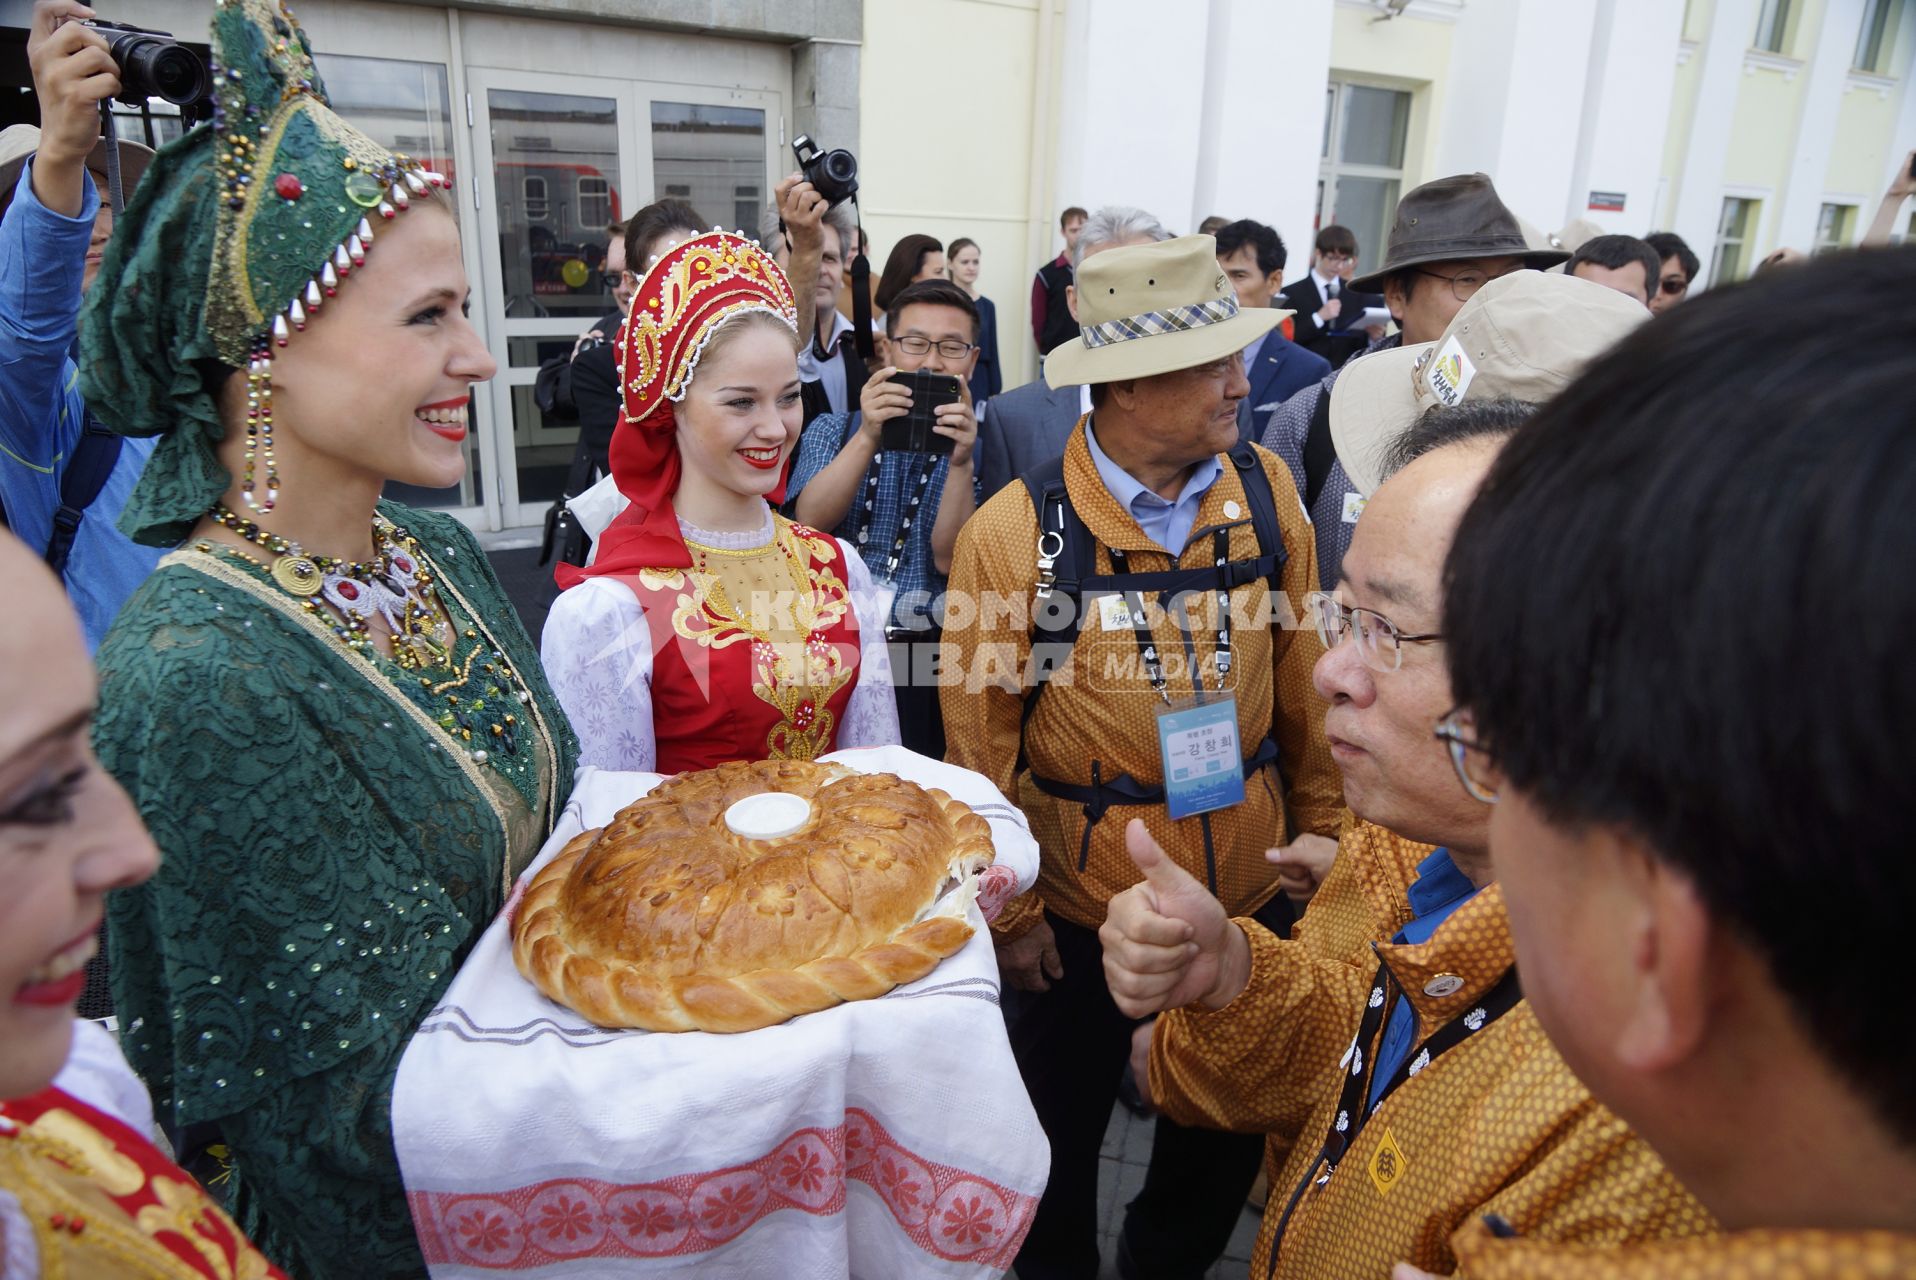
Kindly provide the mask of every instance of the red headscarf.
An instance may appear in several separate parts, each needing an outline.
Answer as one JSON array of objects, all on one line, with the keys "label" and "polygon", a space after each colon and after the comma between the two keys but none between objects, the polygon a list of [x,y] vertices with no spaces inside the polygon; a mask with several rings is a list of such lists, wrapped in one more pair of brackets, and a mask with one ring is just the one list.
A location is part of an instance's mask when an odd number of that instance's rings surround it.
[{"label": "red headscarf", "polygon": [[[752,310],[776,315],[796,331],[797,314],[793,291],[784,273],[758,243],[718,231],[685,241],[657,260],[643,278],[614,344],[622,407],[608,453],[616,486],[631,503],[600,535],[595,563],[584,569],[561,563],[554,574],[563,589],[592,576],[632,574],[642,569],[688,568],[692,565],[671,501],[682,475],[673,404],[683,399],[707,343],[723,322]],[[767,499],[783,501],[784,479]]]}]

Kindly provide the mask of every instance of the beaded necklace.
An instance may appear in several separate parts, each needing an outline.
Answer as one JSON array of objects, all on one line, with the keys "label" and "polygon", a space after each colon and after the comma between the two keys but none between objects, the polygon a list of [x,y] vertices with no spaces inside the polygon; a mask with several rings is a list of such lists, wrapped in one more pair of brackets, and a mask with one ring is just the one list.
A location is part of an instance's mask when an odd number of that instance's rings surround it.
[{"label": "beaded necklace", "polygon": [[[376,515],[373,528],[379,552],[373,562],[353,563],[305,554],[296,543],[268,532],[222,507],[210,514],[215,521],[277,557],[270,566],[234,548],[199,541],[196,551],[244,561],[259,569],[347,648],[376,666],[381,655],[367,629],[367,619],[378,611],[393,629],[393,663],[412,677],[393,682],[425,711],[461,753],[511,779],[532,804],[537,805],[536,751],[527,750],[520,711],[530,707],[533,695],[499,646],[473,624],[457,630],[446,620],[432,567],[423,561],[416,541],[406,530]],[[286,566],[288,558],[306,563]]]},{"label": "beaded necklace", "polygon": [[372,524],[376,558],[364,563],[307,554],[299,543],[268,531],[221,505],[209,512],[211,520],[276,556],[268,571],[278,587],[301,600],[308,612],[320,611],[314,596],[333,607],[333,633],[352,650],[370,656],[374,651],[368,624],[376,613],[384,618],[393,637],[393,659],[402,669],[415,670],[446,664],[449,657],[450,628],[444,620],[432,574],[419,566],[416,541],[403,529],[376,515]]}]

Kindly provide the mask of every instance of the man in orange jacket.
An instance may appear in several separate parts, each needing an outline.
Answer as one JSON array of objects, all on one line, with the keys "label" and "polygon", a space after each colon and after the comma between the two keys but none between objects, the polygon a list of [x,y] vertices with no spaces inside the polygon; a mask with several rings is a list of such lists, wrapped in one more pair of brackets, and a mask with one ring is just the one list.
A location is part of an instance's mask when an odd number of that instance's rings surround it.
[{"label": "man in orange jacket", "polygon": [[1448,1274],[1454,1264],[1446,1239],[1461,1224],[1490,1211],[1545,1239],[1607,1243],[1708,1232],[1711,1220],[1617,1117],[1595,1102],[1546,1041],[1518,986],[1500,889],[1491,879],[1485,806],[1463,793],[1431,725],[1451,703],[1441,646],[1442,562],[1453,528],[1524,406],[1495,402],[1441,410],[1418,425],[1423,453],[1375,490],[1345,559],[1337,598],[1317,602],[1332,644],[1317,666],[1316,683],[1330,704],[1325,726],[1354,814],[1331,872],[1290,939],[1238,920],[1188,875],[1166,862],[1143,830],[1131,831],[1131,852],[1147,880],[1113,899],[1103,931],[1106,975],[1120,1007],[1133,1016],[1168,1010],[1141,1038],[1152,1098],[1174,1119],[1269,1135],[1277,1168],[1252,1260],[1254,1277],[1384,1276],[1399,1258]]},{"label": "man in orange jacket", "polygon": [[[1604,1249],[1506,1235],[1523,1224],[1471,1223],[1453,1245],[1462,1273],[1476,1278],[1793,1276],[1808,1280],[1916,1275],[1916,1092],[1910,1088],[1911,1028],[1900,980],[1916,874],[1907,821],[1916,800],[1916,681],[1908,658],[1916,620],[1916,400],[1908,356],[1916,347],[1916,250],[1834,255],[1687,303],[1625,342],[1554,402],[1503,453],[1456,537],[1443,620],[1459,714],[1448,722],[1463,785],[1479,802],[1535,1017],[1594,1095],[1615,1108],[1729,1231],[1713,1239]],[[1864,313],[1881,321],[1859,330],[1843,319]]]},{"label": "man in orange jacket", "polygon": [[[944,667],[958,679],[941,690],[950,760],[989,776],[1027,814],[1043,855],[1037,887],[1007,905],[992,930],[1005,982],[1033,994],[1011,1032],[1022,1075],[1053,1148],[1050,1180],[1016,1265],[1022,1280],[1094,1280],[1098,1272],[1098,1160],[1132,1031],[1104,987],[1095,932],[1110,896],[1139,877],[1123,850],[1123,820],[1138,814],[1169,850],[1243,914],[1289,907],[1267,849],[1329,858],[1341,810],[1336,773],[1322,736],[1323,703],[1309,686],[1319,639],[1294,624],[1315,576],[1311,534],[1287,470],[1273,455],[1238,440],[1236,406],[1249,393],[1240,352],[1287,313],[1241,307],[1206,235],[1105,249],[1085,259],[1076,287],[1081,335],[1051,351],[1044,373],[1055,386],[1090,385],[1092,403],[1048,475],[1005,487],[972,516],[956,542],[944,636]],[[1153,1175],[1179,1190],[1178,1202],[1131,1216],[1126,1227],[1141,1273],[1162,1280],[1201,1277],[1225,1247],[1259,1159],[1259,1142],[1163,1123],[1153,1146]],[[1033,660],[1046,653],[1059,664],[1045,685],[1032,687]],[[1068,642],[1051,622],[1075,619]]]}]

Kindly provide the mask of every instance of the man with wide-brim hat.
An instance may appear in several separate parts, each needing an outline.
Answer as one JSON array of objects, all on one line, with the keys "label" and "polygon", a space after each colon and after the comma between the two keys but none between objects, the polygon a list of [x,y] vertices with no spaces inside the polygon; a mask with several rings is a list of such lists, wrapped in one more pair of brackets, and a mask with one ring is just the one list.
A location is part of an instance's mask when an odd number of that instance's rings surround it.
[{"label": "man with wide-brim hat", "polygon": [[[123,193],[129,197],[144,174],[154,155],[152,148],[127,139],[110,140],[103,136],[96,138],[83,166],[101,200],[101,211],[106,220],[105,234],[110,234],[112,213],[107,194],[110,174],[108,148],[117,145]],[[0,129],[0,212],[10,206],[24,166],[41,148],[41,131],[37,126],[21,124]]]},{"label": "man with wide-brim hat", "polygon": [[1429,409],[1473,400],[1512,399],[1541,405],[1571,383],[1584,367],[1650,317],[1645,307],[1620,292],[1581,278],[1533,271],[1516,273],[1488,282],[1465,303],[1438,340],[1377,353],[1338,381],[1330,397],[1330,430],[1337,454],[1355,491],[1368,497],[1384,477],[1390,444]]},{"label": "man with wide-brim hat", "polygon": [[1438,179],[1412,190],[1399,201],[1384,258],[1375,270],[1350,282],[1350,289],[1381,293],[1399,329],[1316,385],[1300,391],[1276,409],[1262,432],[1261,442],[1286,462],[1312,516],[1322,588],[1333,588],[1364,498],[1352,485],[1334,449],[1329,432],[1329,391],[1344,371],[1381,350],[1435,341],[1470,296],[1488,281],[1516,271],[1545,269],[1566,261],[1570,253],[1553,247],[1532,248],[1514,214],[1503,204],[1487,174],[1472,173]]},{"label": "man with wide-brim hat", "polygon": [[[1316,581],[1313,544],[1287,468],[1259,446],[1237,443],[1236,409],[1248,390],[1240,353],[1290,313],[1274,309],[1240,310],[1209,235],[1110,249],[1086,260],[1076,283],[1079,336],[1050,352],[1044,373],[1053,386],[1090,385],[1091,403],[1059,458],[1005,487],[973,516],[956,543],[946,618],[943,698],[949,761],[986,773],[1023,808],[1044,851],[1038,887],[1007,905],[993,932],[1004,980],[1031,995],[1012,1031],[1014,1050],[1054,1153],[1050,1180],[1016,1266],[1024,1280],[1097,1276],[1097,1159],[1135,1024],[1118,1011],[1104,982],[1098,933],[1109,897],[1143,878],[1127,851],[1126,826],[1133,818],[1235,915],[1256,915],[1289,929],[1288,886],[1309,893],[1310,870],[1332,854],[1342,806],[1340,785],[1321,732],[1324,707],[1309,678],[1322,646],[1294,623]],[[1145,1189],[1129,1212],[1119,1247],[1121,1275],[1202,1276],[1226,1244],[1260,1157],[1260,1139],[1159,1123]]]},{"label": "man with wide-brim hat", "polygon": [[[78,370],[72,356],[82,298],[92,283],[113,228],[113,214],[106,201],[108,143],[100,137],[99,102],[119,93],[120,81],[103,37],[78,21],[92,12],[70,0],[38,0],[28,50],[42,126],[17,125],[0,132],[0,281],[0,502],[11,530],[61,573],[90,649],[96,648],[119,608],[156,565],[162,550],[135,545],[115,524],[154,446],[154,441],[122,438],[94,424],[78,391]],[[119,142],[122,190],[130,198],[154,153],[141,145]]]}]

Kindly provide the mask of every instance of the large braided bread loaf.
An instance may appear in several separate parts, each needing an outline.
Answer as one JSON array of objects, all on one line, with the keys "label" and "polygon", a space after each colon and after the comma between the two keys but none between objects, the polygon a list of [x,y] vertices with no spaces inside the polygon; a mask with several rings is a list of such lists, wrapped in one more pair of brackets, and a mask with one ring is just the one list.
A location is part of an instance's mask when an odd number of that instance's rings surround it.
[{"label": "large braided bread loaf", "polygon": [[[671,779],[620,812],[606,828],[581,834],[534,877],[513,923],[517,967],[544,993],[603,1026],[734,1032],[757,1029],[846,1001],[875,997],[924,975],[964,944],[972,929],[961,913],[970,896],[959,893],[938,915],[927,914],[946,886],[973,877],[993,859],[989,825],[960,802],[891,775],[862,774],[830,764],[789,761],[737,762]],[[773,791],[798,794],[812,805],[804,826],[778,839],[742,839],[725,822],[727,808],[746,797]]]}]

